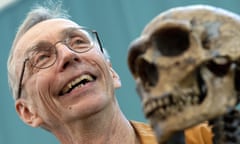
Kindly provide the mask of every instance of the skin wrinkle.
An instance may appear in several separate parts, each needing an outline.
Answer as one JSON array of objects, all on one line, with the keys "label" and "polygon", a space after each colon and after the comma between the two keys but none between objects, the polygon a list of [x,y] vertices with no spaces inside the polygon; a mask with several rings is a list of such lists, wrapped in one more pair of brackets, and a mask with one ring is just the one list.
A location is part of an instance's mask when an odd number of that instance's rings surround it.
[{"label": "skin wrinkle", "polygon": [[[56,118],[54,119],[55,123],[55,124],[57,123],[55,122],[59,120],[61,124],[60,112],[55,110],[58,110],[55,104],[51,98],[50,95],[47,95],[47,96],[43,94],[41,90],[37,90],[39,98],[38,102],[41,102],[44,106],[46,108],[42,111],[47,110],[46,114],[47,112],[51,113],[49,114]],[[50,88],[48,85],[48,93],[50,93],[50,92],[49,88]],[[36,85],[36,89],[40,88],[38,87],[40,86]],[[43,124],[43,127],[44,129],[45,127],[44,126],[47,124]],[[46,128],[46,129],[50,129],[48,128]]]},{"label": "skin wrinkle", "polygon": [[[59,129],[61,126],[66,127],[65,125],[66,125],[64,121],[62,120],[60,111],[56,111],[54,110],[58,110],[56,105],[53,100],[50,96],[46,96],[39,94],[40,95],[40,99],[44,102],[43,103],[48,111],[54,116],[55,116],[55,120],[50,120],[57,124],[57,120],[60,124],[54,126],[54,128]],[[69,140],[70,140],[72,144],[74,143],[71,137],[68,136],[66,132],[65,136],[67,136]],[[48,86],[48,93],[50,93],[51,89],[50,91],[50,86]]]},{"label": "skin wrinkle", "polygon": [[[48,109],[48,111],[49,109],[51,113],[57,117],[61,118],[60,117],[60,113],[56,112],[58,113],[54,113],[54,111],[52,110],[57,109],[52,106],[51,108],[51,104],[54,104],[52,100],[51,101],[50,97],[46,97],[45,95],[45,98],[49,98],[48,99],[44,99],[44,95],[45,94],[41,94],[41,90],[37,90],[38,93],[39,91],[39,95],[41,99],[41,101],[42,99],[44,103],[42,104],[46,104],[45,105]],[[50,84],[48,87],[48,93],[50,93]],[[36,89],[38,89],[39,88],[36,84]],[[37,69],[38,71],[40,70],[38,69]],[[38,77],[41,78],[41,76]]]},{"label": "skin wrinkle", "polygon": [[73,28],[68,28],[61,31],[60,33],[59,40],[54,42],[53,43],[49,42],[49,38],[48,40],[41,40],[37,42],[31,46],[28,47],[25,54],[23,55],[28,56],[30,55],[31,56],[29,53],[33,51],[37,51],[38,49],[42,47],[42,45],[50,44],[49,45],[49,47],[57,46],[55,44],[58,42],[63,40],[67,38],[69,35],[70,34],[75,30],[79,29],[78,28],[72,27]]},{"label": "skin wrinkle", "polygon": [[[40,97],[40,101],[43,101],[44,106],[45,104],[46,110],[47,110],[51,113],[50,114],[56,117],[56,120],[59,120],[63,125],[64,123],[61,119],[60,115],[61,115],[60,111],[55,111],[58,110],[56,105],[50,95],[51,91],[51,84],[49,84],[47,85],[47,89],[48,91],[46,92],[50,94],[47,96],[41,93],[43,92],[40,90],[38,90],[36,91],[40,93],[38,94]],[[38,87],[40,86],[36,85],[36,89],[40,88]],[[40,76],[38,77],[36,78],[40,78],[41,80],[41,76]]]},{"label": "skin wrinkle", "polygon": [[[36,27],[41,24],[41,25],[47,21],[51,21],[50,20],[46,20],[46,21],[41,22],[37,24],[32,27],[21,36],[16,43],[15,48],[13,52],[13,61],[17,60],[15,58],[16,56],[14,55],[17,55],[21,57],[25,56],[24,51],[18,51],[17,48],[21,47],[25,47],[25,49],[30,49],[32,47],[29,43],[25,44],[27,43],[24,44],[21,42],[25,41],[25,35],[28,35],[31,31],[31,29],[35,29],[36,30],[36,28],[34,27]],[[42,32],[42,30],[41,29],[37,29],[35,36],[34,40],[35,39],[34,41],[33,39],[31,43],[36,43],[35,41],[37,40],[40,35],[37,35],[37,34],[41,34]],[[52,40],[49,42],[55,41],[53,40],[57,41],[53,38],[56,36],[53,36],[49,35],[48,37],[50,38],[44,38],[47,40]],[[18,56],[18,60],[21,64],[22,62],[22,61]],[[76,27],[77,25],[77,24],[71,21],[71,23],[75,25]],[[64,36],[66,32],[64,31],[61,32]],[[57,19],[60,20],[64,20],[62,19]]]},{"label": "skin wrinkle", "polygon": [[[29,61],[26,62],[26,73],[24,73],[23,80],[24,89],[27,93],[26,98],[31,99],[34,103],[33,109],[36,111],[37,117],[40,121],[34,125],[27,123],[30,125],[35,127],[39,126],[49,131],[55,135],[61,143],[65,144],[94,143],[115,143],[119,141],[126,143],[133,143],[135,137],[129,137],[129,135],[135,135],[133,129],[121,111],[116,100],[114,91],[121,86],[120,80],[118,75],[111,66],[111,63],[101,51],[97,44],[95,47],[84,53],[76,53],[67,48],[65,45],[59,43],[56,49],[58,54],[55,64],[48,68],[44,69],[38,69],[34,68],[31,70]],[[55,19],[42,22],[29,29],[20,39],[17,43],[14,52],[14,61],[20,61],[15,57],[18,56],[22,61],[26,56],[25,52],[40,41],[49,39],[52,44],[62,39],[61,30],[80,26],[69,20]],[[96,81],[89,83],[82,88],[76,89],[69,94],[59,97],[58,94],[65,85],[80,75],[85,73],[90,73],[96,76]],[[22,97],[16,100],[16,105],[20,104]],[[39,33],[39,29],[47,30],[43,33]],[[48,30],[50,24],[55,26]]]}]

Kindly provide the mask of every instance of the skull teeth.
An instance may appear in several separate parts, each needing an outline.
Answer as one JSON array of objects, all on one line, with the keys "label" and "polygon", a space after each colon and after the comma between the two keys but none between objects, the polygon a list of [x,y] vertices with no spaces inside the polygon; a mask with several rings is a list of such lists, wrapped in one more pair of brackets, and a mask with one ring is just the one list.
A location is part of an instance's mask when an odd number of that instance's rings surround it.
[{"label": "skull teeth", "polygon": [[193,91],[189,90],[191,91],[186,91],[180,96],[175,96],[168,94],[170,95],[160,97],[155,99],[151,99],[150,101],[145,102],[144,106],[144,112],[147,118],[148,118],[153,115],[158,115],[156,116],[160,119],[165,119],[170,116],[176,114],[184,109],[185,106],[195,105],[199,103],[199,97],[198,95],[193,93]]},{"label": "skull teeth", "polygon": [[214,62],[219,65],[224,65],[230,62],[229,61],[229,60],[224,57],[217,57],[213,59]]}]

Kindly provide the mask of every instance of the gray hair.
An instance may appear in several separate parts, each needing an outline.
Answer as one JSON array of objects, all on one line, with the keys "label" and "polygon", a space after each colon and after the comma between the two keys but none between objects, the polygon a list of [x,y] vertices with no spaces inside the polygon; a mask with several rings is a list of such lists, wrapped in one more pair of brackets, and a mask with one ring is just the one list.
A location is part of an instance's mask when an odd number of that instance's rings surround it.
[{"label": "gray hair", "polygon": [[[31,28],[35,25],[43,21],[56,18],[60,18],[69,19],[70,16],[67,13],[63,8],[62,10],[62,4],[59,0],[56,5],[56,3],[53,4],[50,0],[50,2],[46,4],[49,6],[44,6],[36,5],[27,15],[27,16],[23,22],[19,27],[14,40],[10,51],[8,60],[7,64],[8,72],[8,78],[9,86],[13,96],[14,100],[18,99],[17,98],[18,82],[19,76],[17,75],[17,71],[15,62],[13,60],[13,52],[17,43],[22,36]],[[104,48],[104,55],[106,59],[109,59],[109,56],[106,50]]]}]

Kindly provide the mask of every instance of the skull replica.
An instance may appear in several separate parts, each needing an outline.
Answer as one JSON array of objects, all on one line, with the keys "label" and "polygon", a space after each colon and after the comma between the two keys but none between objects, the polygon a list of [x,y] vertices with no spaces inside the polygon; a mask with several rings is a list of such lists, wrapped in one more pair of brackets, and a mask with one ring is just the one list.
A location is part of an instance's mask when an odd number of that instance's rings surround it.
[{"label": "skull replica", "polygon": [[140,37],[131,44],[128,57],[128,61],[129,67],[137,85],[137,89],[142,101],[144,112],[146,117],[152,126],[157,136],[159,143],[163,143],[174,133],[185,129],[207,120],[223,115],[236,105],[238,98],[237,98],[240,88],[240,17],[232,13],[225,10],[209,6],[200,5],[175,8],[171,9],[159,15],[148,24],[143,31]]}]

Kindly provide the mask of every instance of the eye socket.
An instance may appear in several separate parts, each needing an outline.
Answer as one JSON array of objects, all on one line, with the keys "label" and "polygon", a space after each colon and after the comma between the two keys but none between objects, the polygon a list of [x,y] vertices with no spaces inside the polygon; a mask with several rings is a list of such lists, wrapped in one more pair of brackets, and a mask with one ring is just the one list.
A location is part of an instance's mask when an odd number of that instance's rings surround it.
[{"label": "eye socket", "polygon": [[137,70],[139,74],[139,78],[140,77],[145,88],[147,90],[146,88],[150,87],[154,87],[157,83],[160,76],[156,65],[152,63],[147,62],[147,61],[142,58],[138,58],[137,61],[138,65],[138,69]]},{"label": "eye socket", "polygon": [[92,47],[93,45],[93,36],[91,34],[93,33],[89,33],[85,31],[78,30],[76,31],[72,31],[71,34],[70,32],[68,37],[65,41],[65,44],[70,48],[73,50],[80,52],[85,51]]},{"label": "eye socket", "polygon": [[162,55],[167,56],[176,56],[180,55],[186,51],[189,47],[190,43],[189,38],[189,32],[186,30],[182,28],[174,27],[171,27],[167,28],[161,29],[153,33],[151,40],[155,46],[159,51]]},{"label": "eye socket", "polygon": [[137,70],[138,72],[139,63],[137,62],[139,57],[141,57],[142,54],[144,54],[148,46],[147,39],[143,38],[145,37],[141,37],[132,42],[129,48],[128,57],[128,65],[131,72],[134,76],[135,77],[139,76],[138,75]]},{"label": "eye socket", "polygon": [[82,37],[78,36],[77,36],[70,38],[70,40],[68,41],[68,45],[73,49],[77,50],[80,49],[89,48],[91,45],[91,43],[89,39]]},{"label": "eye socket", "polygon": [[40,51],[42,52],[37,52],[34,57],[34,61],[33,59],[34,63],[35,64],[40,63],[46,61],[47,61],[47,58],[48,60],[51,56],[51,54],[50,53],[45,51]]},{"label": "eye socket", "polygon": [[38,68],[43,68],[47,67],[53,63],[55,61],[56,57],[56,53],[55,48],[51,47],[47,47],[43,48],[39,48],[31,53],[30,62],[32,65]]}]

